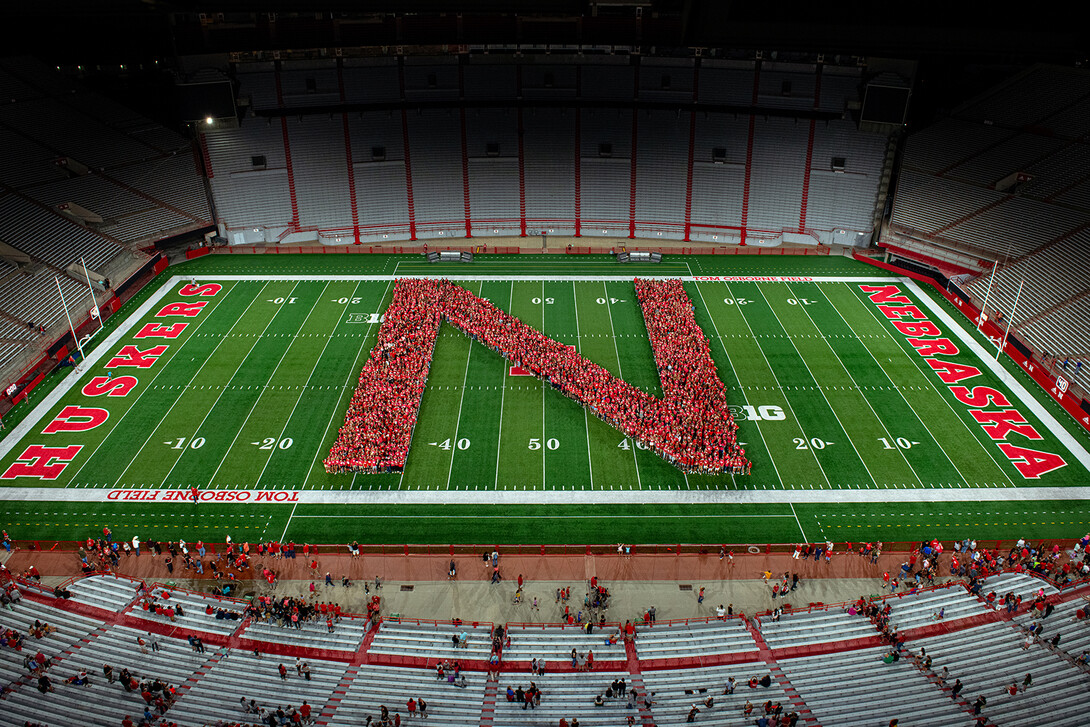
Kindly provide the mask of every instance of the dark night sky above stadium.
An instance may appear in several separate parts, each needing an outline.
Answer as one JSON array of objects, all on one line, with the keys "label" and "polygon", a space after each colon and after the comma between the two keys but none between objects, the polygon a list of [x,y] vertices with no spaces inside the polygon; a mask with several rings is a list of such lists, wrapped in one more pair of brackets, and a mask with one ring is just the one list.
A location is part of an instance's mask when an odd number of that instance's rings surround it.
[{"label": "dark night sky above stadium", "polygon": [[[1027,11],[1005,12],[1010,6],[960,2],[887,3],[857,0],[821,3],[810,0],[778,0],[774,2],[740,2],[736,0],[634,0],[625,7],[620,0],[596,8],[598,17],[620,18],[613,31],[603,24],[615,44],[640,44],[638,25],[631,21],[635,5],[643,5],[644,18],[669,18],[652,41],[664,46],[719,46],[911,57],[938,55],[1060,60],[1074,60],[1086,50],[1075,24]],[[172,19],[198,13],[304,13],[313,19],[319,11],[342,16],[382,13],[430,15],[461,13],[466,17],[513,16],[535,19],[535,32],[568,34],[576,18],[593,16],[596,6],[587,0],[348,0],[324,0],[320,3],[302,3],[297,0],[40,0],[9,5],[4,11],[5,54],[32,53],[44,58],[52,54],[63,62],[77,57],[158,54],[170,47]],[[450,43],[500,42],[496,39],[466,37],[445,39]],[[491,28],[510,28],[514,25],[490,24]],[[181,47],[180,52],[196,52],[201,49]],[[572,42],[567,36],[555,42]]]}]

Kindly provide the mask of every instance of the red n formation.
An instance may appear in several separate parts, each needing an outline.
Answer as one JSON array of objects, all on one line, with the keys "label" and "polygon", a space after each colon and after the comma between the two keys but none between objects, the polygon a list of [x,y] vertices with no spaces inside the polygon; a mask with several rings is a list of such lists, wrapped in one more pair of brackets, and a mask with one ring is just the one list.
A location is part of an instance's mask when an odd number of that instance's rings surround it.
[{"label": "red n formation", "polygon": [[450,281],[399,279],[375,346],[363,368],[339,435],[324,463],[327,472],[399,472],[405,464],[439,328],[444,320],[582,405],[606,423],[643,444],[686,473],[715,473],[745,470],[748,464],[735,436],[736,428],[705,336],[695,321],[692,305],[680,281],[634,281],[664,393],[661,400],[610,374],[606,369],[581,356],[574,347],[558,342]]}]

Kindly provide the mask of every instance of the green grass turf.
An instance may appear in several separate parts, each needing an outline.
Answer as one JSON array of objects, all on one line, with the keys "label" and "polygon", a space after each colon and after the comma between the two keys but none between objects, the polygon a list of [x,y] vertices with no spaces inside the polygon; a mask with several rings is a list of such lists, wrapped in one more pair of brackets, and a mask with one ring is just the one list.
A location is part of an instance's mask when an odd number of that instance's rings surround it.
[{"label": "green grass turf", "polygon": [[[1087,473],[1076,461],[1034,483],[1024,479],[857,286],[848,283],[715,281],[685,284],[739,419],[740,437],[754,465],[752,476],[687,477],[530,377],[510,376],[507,362],[445,325],[441,331],[405,475],[327,476],[320,464],[336,434],[360,366],[372,344],[392,287],[389,281],[312,280],[306,276],[348,274],[503,275],[505,280],[466,281],[465,286],[652,394],[660,394],[653,358],[630,282],[540,280],[547,275],[678,274],[667,266],[620,266],[606,255],[572,260],[510,256],[481,257],[472,265],[435,267],[407,257],[311,255],[216,255],[171,269],[182,275],[283,275],[290,279],[230,281],[151,369],[139,372],[140,387],[129,397],[109,401],[110,422],[91,433],[49,435],[48,445],[84,444],[84,451],[56,482],[28,483],[41,486],[224,489],[681,490],[990,487],[1087,484]],[[1018,525],[1045,529],[1044,504],[992,502],[988,508],[967,503],[834,505],[827,505],[593,505],[302,506],[181,504],[173,508],[112,503],[6,503],[5,520],[42,538],[69,538],[95,518],[124,522],[145,512],[155,525],[177,531],[241,527],[261,536],[333,541],[357,539],[363,542],[785,542],[852,529],[880,533],[903,511],[906,536],[913,527],[957,528],[968,524],[996,532]],[[880,271],[844,257],[685,257],[686,269],[703,276],[882,275]],[[1021,372],[1030,391],[1084,444],[1087,435]],[[1068,504],[1050,532],[1084,530],[1085,509]],[[1034,447],[1062,451],[1048,431]],[[93,405],[75,389],[53,411],[73,401]],[[744,407],[772,413],[757,422],[746,417]],[[1003,386],[988,372],[973,385]],[[969,512],[995,512],[995,517],[969,522]],[[21,445],[0,462],[5,469],[22,449]]]}]

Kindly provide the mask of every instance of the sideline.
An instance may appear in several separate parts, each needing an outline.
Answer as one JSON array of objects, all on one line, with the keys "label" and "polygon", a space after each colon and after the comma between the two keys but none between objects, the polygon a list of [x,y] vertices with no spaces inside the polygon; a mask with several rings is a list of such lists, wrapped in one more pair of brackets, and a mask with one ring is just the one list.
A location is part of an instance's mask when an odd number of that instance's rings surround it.
[{"label": "sideline", "polygon": [[[949,502],[1069,500],[1090,500],[1090,487],[1030,487],[1013,488],[968,488],[761,490],[508,490],[501,491],[423,490],[202,490],[202,503],[218,505],[409,505],[416,504],[439,505],[479,504],[487,505],[642,504],[674,504],[719,505]],[[174,507],[186,502],[189,491],[160,489],[117,489],[1,487],[0,501],[128,503]]]}]

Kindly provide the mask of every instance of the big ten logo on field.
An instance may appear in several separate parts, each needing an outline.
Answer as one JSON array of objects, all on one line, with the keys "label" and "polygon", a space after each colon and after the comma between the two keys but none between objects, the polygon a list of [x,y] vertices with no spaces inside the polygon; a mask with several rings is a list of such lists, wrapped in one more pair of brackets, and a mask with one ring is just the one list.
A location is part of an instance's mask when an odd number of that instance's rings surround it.
[{"label": "big ten logo on field", "polygon": [[385,319],[384,314],[374,313],[347,313],[345,323],[352,324],[363,324],[372,325],[381,324]]},{"label": "big ten logo on field", "polygon": [[786,416],[782,408],[774,405],[757,406],[747,405],[732,405],[728,408],[736,421],[784,421]]}]

